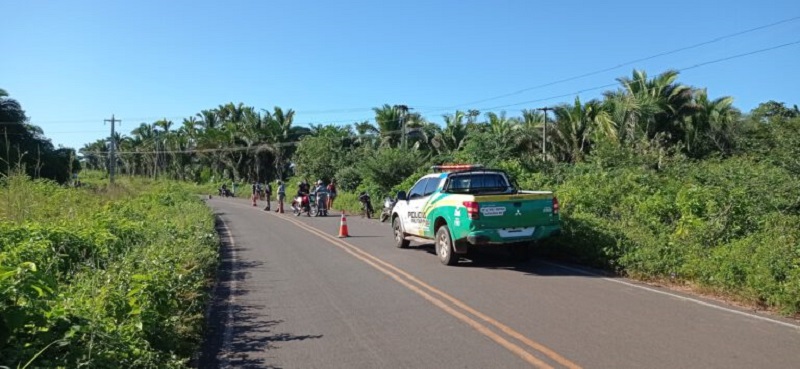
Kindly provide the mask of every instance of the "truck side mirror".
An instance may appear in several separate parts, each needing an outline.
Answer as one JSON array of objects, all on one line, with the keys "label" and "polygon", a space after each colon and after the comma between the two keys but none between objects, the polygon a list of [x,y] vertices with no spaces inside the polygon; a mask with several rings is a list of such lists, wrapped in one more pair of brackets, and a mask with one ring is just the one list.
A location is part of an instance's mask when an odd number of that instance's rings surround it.
[{"label": "truck side mirror", "polygon": [[397,200],[399,201],[403,200],[407,200],[406,192],[404,191],[398,191],[397,194]]}]

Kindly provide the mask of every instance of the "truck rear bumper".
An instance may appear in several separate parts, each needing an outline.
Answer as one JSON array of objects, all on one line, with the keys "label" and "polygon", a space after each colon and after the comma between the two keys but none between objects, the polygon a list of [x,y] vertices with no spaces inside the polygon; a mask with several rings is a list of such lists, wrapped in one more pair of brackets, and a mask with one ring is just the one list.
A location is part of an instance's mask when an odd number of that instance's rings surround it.
[{"label": "truck rear bumper", "polygon": [[466,241],[470,244],[475,245],[500,244],[505,244],[522,242],[539,240],[558,235],[561,233],[561,229],[559,225],[549,225],[545,226],[538,226],[532,235],[524,237],[503,237],[498,230],[483,230],[471,232],[465,237]]}]

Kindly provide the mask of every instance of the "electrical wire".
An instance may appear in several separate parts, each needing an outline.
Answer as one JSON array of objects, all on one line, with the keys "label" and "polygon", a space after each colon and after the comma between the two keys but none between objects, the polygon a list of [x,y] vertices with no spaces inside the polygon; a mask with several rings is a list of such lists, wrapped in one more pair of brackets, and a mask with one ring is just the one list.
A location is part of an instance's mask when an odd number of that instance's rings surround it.
[{"label": "electrical wire", "polygon": [[[471,102],[455,105],[450,107],[427,110],[419,114],[429,114],[447,110],[461,106],[490,101],[519,94],[528,91],[578,79],[616,69],[639,62],[696,48],[731,38],[793,21],[800,20],[800,15],[776,22],[717,37],[710,40],[618,64],[618,65],[531,87],[515,91],[510,93]],[[611,83],[579,90],[574,92],[514,103],[482,108],[477,110],[492,110],[551,100],[570,96],[596,90],[615,86],[618,83]],[[700,63],[687,67],[677,69],[679,72],[738,58],[799,44],[800,40],[788,43]],[[299,126],[305,125],[310,126],[317,124],[350,123],[362,121],[370,122],[370,118],[365,119],[351,119],[334,121],[294,123]],[[349,108],[347,109],[337,109],[308,111],[312,114],[322,114],[332,112],[349,112],[370,110],[374,108]],[[167,120],[181,120],[187,117],[162,117],[154,118],[129,118],[128,121]],[[73,120],[71,121],[42,121],[35,124],[54,123],[85,122],[93,122],[97,120]],[[19,124],[18,122],[0,122],[0,125],[10,125]],[[56,133],[89,133],[88,131],[58,132]]]},{"label": "electrical wire", "polygon": [[[689,66],[677,69],[676,71],[681,72],[697,68],[730,60],[752,55],[770,51],[795,45],[800,44],[800,40],[786,43],[770,47],[712,60],[699,63]],[[551,100],[557,98],[562,98],[568,96],[574,96],[583,93],[619,85],[617,83],[610,83],[612,84],[607,84],[583,89],[570,93],[542,98],[534,100],[530,100],[514,103],[478,109],[481,110],[492,110],[521,105]]]},{"label": "electrical wire", "polygon": [[525,88],[512,92],[492,97],[451,106],[443,109],[448,110],[467,105],[472,105],[495,100],[520,94],[529,91],[559,84],[615,70],[627,66],[684,51],[693,49],[711,44],[760,30],[773,27],[790,22],[800,20],[800,16],[796,16],[776,22],[721,36],[705,41],[691,45],[659,53],[649,56],[624,62],[616,65],[550,82],[530,87]]}]

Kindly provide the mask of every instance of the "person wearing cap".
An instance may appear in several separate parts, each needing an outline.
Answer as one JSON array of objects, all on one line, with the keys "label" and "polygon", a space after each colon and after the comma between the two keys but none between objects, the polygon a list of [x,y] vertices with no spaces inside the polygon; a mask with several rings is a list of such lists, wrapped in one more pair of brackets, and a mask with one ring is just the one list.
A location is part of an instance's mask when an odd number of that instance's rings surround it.
[{"label": "person wearing cap", "polygon": [[313,190],[318,209],[317,215],[327,215],[327,209],[328,195],[327,190],[322,180],[321,179],[316,182],[316,185]]}]

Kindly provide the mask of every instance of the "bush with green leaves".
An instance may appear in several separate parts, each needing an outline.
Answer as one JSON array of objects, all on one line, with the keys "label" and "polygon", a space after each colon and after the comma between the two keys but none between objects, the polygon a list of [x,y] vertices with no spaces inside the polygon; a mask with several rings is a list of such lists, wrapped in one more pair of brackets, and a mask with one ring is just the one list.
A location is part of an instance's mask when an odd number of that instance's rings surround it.
[{"label": "bush with green leaves", "polygon": [[377,185],[380,189],[382,193],[387,193],[396,185],[402,182],[422,167],[427,166],[428,161],[424,154],[417,151],[406,150],[398,148],[376,150],[373,155],[366,156],[361,163],[359,167],[363,174],[363,178],[368,182]]},{"label": "bush with green leaves", "polygon": [[360,172],[357,168],[351,166],[347,166],[339,169],[336,173],[335,176],[338,186],[337,191],[355,191],[362,182],[363,180],[362,174]]},{"label": "bush with green leaves", "polygon": [[[5,180],[0,187],[0,307],[0,354],[3,364],[22,367],[29,362],[32,367],[163,368],[185,368],[201,343],[208,288],[216,268],[218,239],[214,229],[214,220],[208,208],[184,186],[148,181],[130,182],[122,179],[115,188],[94,184],[88,179],[84,188],[64,188],[47,181],[31,181],[19,175]],[[24,210],[16,206],[19,201],[26,204]]]},{"label": "bush with green leaves", "polygon": [[792,173],[781,167],[744,158],[732,158],[727,160],[675,161],[660,170],[638,166],[606,168],[593,164],[571,166],[561,183],[555,186],[562,210],[563,236],[544,242],[548,252],[565,254],[581,262],[618,271],[639,278],[663,278],[694,283],[789,313],[800,312],[800,297],[795,288],[800,282],[800,196],[800,187]]}]

